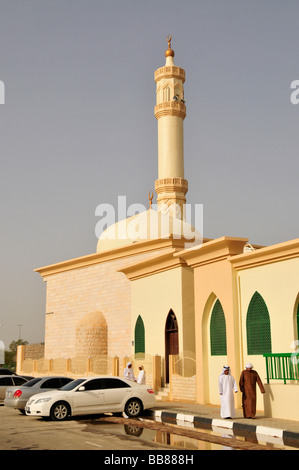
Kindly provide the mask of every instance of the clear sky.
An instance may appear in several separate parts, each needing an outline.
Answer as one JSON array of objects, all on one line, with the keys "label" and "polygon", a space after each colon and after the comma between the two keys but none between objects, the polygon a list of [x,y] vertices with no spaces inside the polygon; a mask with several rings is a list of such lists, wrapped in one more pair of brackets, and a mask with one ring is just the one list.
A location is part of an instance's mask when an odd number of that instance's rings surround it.
[{"label": "clear sky", "polygon": [[154,71],[165,63],[166,37],[171,33],[175,64],[186,70],[185,92],[187,116],[184,122],[185,138],[185,176],[189,182],[188,203],[204,205],[204,237],[216,238],[223,236],[248,237],[251,243],[267,245],[298,238],[299,107],[290,103],[291,82],[299,78],[298,52],[299,36],[299,0],[187,0],[183,2],[175,0],[0,0],[0,80],[5,84],[5,104],[0,105],[0,150],[1,160],[0,183],[1,219],[0,244],[1,249],[0,336],[7,346],[19,337],[32,343],[44,341],[45,300],[46,286],[39,274],[32,272],[35,268],[96,252],[96,207],[103,202],[116,205],[118,195],[126,195],[128,204],[136,202],[148,205],[147,196],[157,178],[157,123],[154,116],[155,94]]}]

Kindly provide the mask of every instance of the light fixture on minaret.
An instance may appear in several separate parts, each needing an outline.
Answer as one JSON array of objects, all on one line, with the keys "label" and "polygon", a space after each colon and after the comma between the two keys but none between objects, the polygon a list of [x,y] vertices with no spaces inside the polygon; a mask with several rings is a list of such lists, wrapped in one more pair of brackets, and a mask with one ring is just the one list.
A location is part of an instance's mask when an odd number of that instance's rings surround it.
[{"label": "light fixture on minaret", "polygon": [[184,177],[184,146],[183,123],[186,116],[186,107],[184,97],[184,93],[185,71],[181,68],[174,65],[174,52],[171,47],[171,41],[172,37],[168,35],[168,48],[165,53],[166,61],[165,66],[161,67],[155,71],[156,93],[156,97],[155,116],[158,122],[158,179],[155,183],[155,188],[157,195],[158,210],[183,219],[184,211],[183,209],[186,202],[186,194],[188,190],[188,182]]}]

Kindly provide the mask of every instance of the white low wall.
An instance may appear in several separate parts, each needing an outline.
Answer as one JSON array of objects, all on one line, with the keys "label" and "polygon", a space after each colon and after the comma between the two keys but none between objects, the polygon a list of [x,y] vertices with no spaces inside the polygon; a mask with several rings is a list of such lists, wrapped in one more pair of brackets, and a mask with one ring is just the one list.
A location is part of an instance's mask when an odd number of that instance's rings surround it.
[{"label": "white low wall", "polygon": [[264,400],[264,412],[266,417],[270,417],[282,419],[289,419],[295,421],[299,420],[299,409],[298,404],[299,388],[299,384],[297,383],[284,384],[280,383],[272,383],[270,384],[264,384],[266,392],[263,396]]},{"label": "white low wall", "polygon": [[190,377],[184,377],[174,374],[173,373],[172,380],[172,399],[177,401],[190,402],[196,402],[196,376]]}]

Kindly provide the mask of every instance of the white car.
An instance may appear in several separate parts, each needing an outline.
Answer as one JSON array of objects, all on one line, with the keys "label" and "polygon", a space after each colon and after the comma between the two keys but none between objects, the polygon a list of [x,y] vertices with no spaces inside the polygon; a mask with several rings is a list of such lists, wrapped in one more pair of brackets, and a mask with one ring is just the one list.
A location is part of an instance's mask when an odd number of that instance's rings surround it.
[{"label": "white car", "polygon": [[52,420],[61,421],[66,419],[71,416],[94,414],[109,412],[124,412],[129,417],[137,417],[145,409],[150,408],[156,404],[156,399],[153,391],[149,386],[141,385],[131,381],[117,377],[106,377],[90,377],[77,379],[64,386],[58,390],[37,394],[31,397],[27,403],[25,409],[26,415],[44,417],[51,417]]}]

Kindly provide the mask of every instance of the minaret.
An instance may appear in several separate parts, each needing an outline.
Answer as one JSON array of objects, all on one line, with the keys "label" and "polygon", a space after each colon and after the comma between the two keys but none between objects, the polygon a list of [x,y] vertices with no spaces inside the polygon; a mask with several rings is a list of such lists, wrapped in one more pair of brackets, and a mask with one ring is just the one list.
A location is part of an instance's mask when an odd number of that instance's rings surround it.
[{"label": "minaret", "polygon": [[186,116],[186,108],[184,98],[184,93],[185,71],[181,68],[174,65],[174,52],[171,48],[171,36],[168,37],[168,48],[165,53],[166,58],[166,62],[165,66],[155,70],[156,94],[155,116],[158,122],[158,179],[155,183],[155,188],[157,195],[158,210],[183,219],[183,207],[186,202],[185,196],[188,190],[188,181],[184,179],[184,153],[183,130],[183,122]]}]

